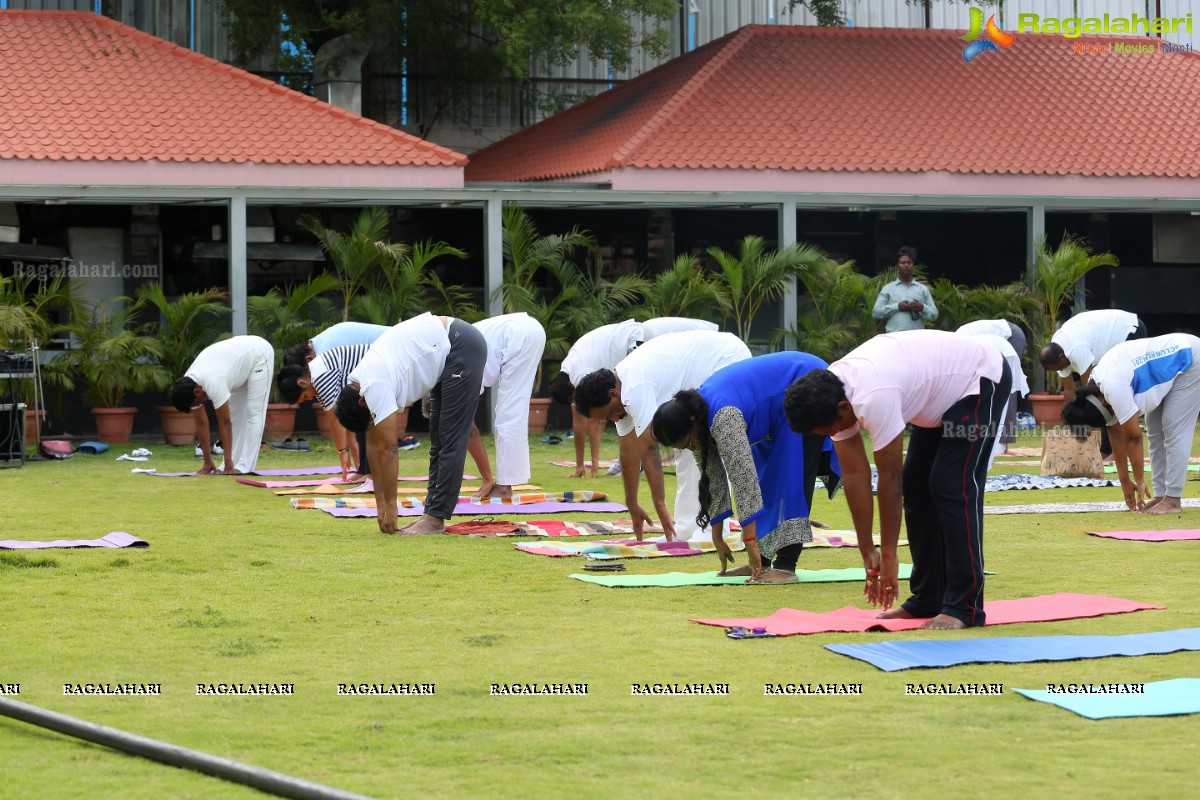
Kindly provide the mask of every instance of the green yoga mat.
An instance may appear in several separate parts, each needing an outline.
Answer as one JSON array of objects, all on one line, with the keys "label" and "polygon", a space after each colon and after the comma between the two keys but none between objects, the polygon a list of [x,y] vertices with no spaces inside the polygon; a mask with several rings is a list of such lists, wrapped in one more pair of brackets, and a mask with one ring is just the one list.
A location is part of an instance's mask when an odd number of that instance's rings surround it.
[{"label": "green yoga mat", "polygon": [[[571,578],[612,588],[634,588],[721,585],[786,586],[795,584],[746,584],[746,576],[718,576],[715,570],[701,573],[674,572],[654,574],[614,575],[594,575],[571,573]],[[800,583],[851,582],[865,580],[865,570],[861,567],[841,569],[798,570],[797,575]],[[899,567],[899,579],[906,580],[910,578],[912,565],[902,563]]]}]

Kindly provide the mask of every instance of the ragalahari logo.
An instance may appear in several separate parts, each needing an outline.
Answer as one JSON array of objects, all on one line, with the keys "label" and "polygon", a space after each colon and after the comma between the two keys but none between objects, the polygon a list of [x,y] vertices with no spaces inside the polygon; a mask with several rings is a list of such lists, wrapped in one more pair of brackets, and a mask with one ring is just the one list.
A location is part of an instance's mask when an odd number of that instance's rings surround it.
[{"label": "ragalahari logo", "polygon": [[997,46],[1006,48],[1012,45],[1015,40],[1015,36],[1001,29],[995,20],[995,15],[989,16],[985,26],[984,21],[984,13],[980,8],[972,7],[969,9],[970,19],[970,26],[966,35],[962,36],[961,40],[970,42],[963,49],[962,54],[965,62],[969,63],[979,54],[986,51],[998,52]]}]

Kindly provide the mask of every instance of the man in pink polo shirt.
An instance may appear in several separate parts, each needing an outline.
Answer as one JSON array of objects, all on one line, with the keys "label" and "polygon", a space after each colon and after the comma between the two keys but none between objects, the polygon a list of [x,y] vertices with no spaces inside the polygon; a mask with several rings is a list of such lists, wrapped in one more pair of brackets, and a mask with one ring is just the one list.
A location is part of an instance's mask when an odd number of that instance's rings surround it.
[{"label": "man in pink polo shirt", "polygon": [[[868,577],[866,591],[871,602],[884,607],[883,618],[931,618],[922,626],[931,629],[955,629],[985,624],[982,540],[983,495],[989,455],[1000,428],[1013,377],[1001,354],[973,336],[930,330],[878,335],[824,370],[813,370],[789,386],[784,405],[790,426],[797,432],[831,436],[842,468],[843,483]],[[898,597],[898,542],[902,507],[912,556],[911,597],[898,608],[890,608]],[[871,493],[871,470],[860,428],[870,432],[878,476],[881,553],[873,546],[873,503]],[[907,456],[902,451],[905,425],[912,425]]]}]

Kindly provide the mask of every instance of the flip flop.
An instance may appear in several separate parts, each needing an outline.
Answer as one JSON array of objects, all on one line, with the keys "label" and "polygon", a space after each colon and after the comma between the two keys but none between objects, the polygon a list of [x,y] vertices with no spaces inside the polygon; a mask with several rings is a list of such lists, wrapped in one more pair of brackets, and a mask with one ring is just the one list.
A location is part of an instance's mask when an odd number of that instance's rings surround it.
[{"label": "flip flop", "polygon": [[93,455],[105,452],[109,449],[109,445],[102,442],[92,441],[88,441],[81,444],[76,451]]},{"label": "flip flop", "polygon": [[544,437],[540,440],[543,443],[553,445],[561,444],[563,440],[561,437],[552,434]]}]

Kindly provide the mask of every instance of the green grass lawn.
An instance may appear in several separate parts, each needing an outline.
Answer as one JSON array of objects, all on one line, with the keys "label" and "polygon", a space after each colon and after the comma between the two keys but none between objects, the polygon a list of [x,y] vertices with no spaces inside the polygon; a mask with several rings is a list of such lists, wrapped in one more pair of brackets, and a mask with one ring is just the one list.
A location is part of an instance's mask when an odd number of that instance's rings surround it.
[{"label": "green grass lawn", "polygon": [[[1137,517],[1126,513],[986,516],[988,598],[1014,598],[1061,591],[1106,594],[1168,606],[1166,610],[1061,622],[991,627],[958,633],[836,634],[736,642],[688,617],[761,616],[785,606],[820,611],[861,603],[860,584],[611,590],[567,579],[583,559],[538,557],[513,550],[513,539],[381,536],[374,522],[292,509],[285,498],[222,478],[167,479],[136,475],[111,452],[0,471],[1,539],[93,538],[120,529],[151,542],[146,550],[0,551],[0,684],[20,683],[19,700],[146,736],[378,797],[870,797],[1181,797],[1194,790],[1200,747],[1195,717],[1091,721],[1006,691],[1069,682],[1141,682],[1200,675],[1197,653],[1045,664],[970,666],[888,673],[820,648],[820,644],[901,639],[1132,633],[1200,626],[1199,542],[1135,543],[1088,537],[1085,530],[1200,527],[1200,509],[1174,517]],[[0,718],[1,798],[243,798],[260,793]],[[571,443],[533,445],[534,482],[549,490],[596,487],[620,499],[620,479],[570,480],[548,461],[574,457]],[[1118,487],[991,494],[988,504],[1120,500]],[[68,697],[63,683],[161,682],[159,697]],[[728,697],[630,696],[632,682],[729,683]],[[197,697],[196,683],[295,683],[293,697]],[[1004,683],[1005,696],[906,697],[905,683]],[[763,697],[763,683],[862,683],[862,696]],[[587,697],[495,697],[491,683],[588,683]],[[338,683],[436,683],[434,696],[338,697]],[[632,572],[715,570],[716,556],[624,562]],[[335,462],[328,443],[309,454],[265,452],[261,468]],[[801,568],[860,566],[857,549],[805,551]],[[152,445],[151,465],[168,472],[193,468],[191,449]],[[851,527],[841,496],[817,501],[813,516],[837,528]],[[401,474],[425,473],[425,448],[401,453]],[[617,440],[609,433],[602,454],[614,458]],[[1184,497],[1200,495],[1190,480]]]}]

